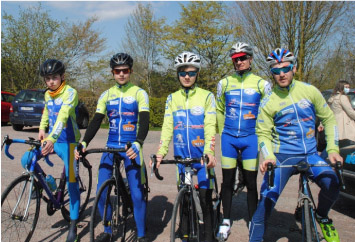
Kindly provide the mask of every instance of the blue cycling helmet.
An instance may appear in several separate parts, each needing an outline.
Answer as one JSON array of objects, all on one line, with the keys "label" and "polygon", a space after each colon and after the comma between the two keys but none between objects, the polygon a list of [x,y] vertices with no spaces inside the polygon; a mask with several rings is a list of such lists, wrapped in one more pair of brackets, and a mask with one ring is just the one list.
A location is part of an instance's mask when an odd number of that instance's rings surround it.
[{"label": "blue cycling helmet", "polygon": [[293,53],[286,49],[280,48],[276,48],[275,50],[270,53],[266,60],[269,66],[270,67],[275,64],[278,63],[287,62],[291,62],[291,64],[294,64],[295,60],[295,55],[294,57]]}]

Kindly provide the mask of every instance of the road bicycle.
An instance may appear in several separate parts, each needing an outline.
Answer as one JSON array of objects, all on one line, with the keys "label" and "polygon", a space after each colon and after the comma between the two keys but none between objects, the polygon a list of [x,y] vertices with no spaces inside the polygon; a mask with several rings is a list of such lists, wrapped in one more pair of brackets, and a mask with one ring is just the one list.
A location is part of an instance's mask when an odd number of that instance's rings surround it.
[{"label": "road bicycle", "polygon": [[[108,148],[108,147],[101,149],[89,149],[80,155],[84,157],[93,153],[113,153],[113,170],[112,177],[103,183],[98,192],[93,205],[90,224],[90,241],[96,241],[104,231],[104,226],[111,226],[112,232],[112,240],[115,241],[121,238],[121,242],[125,241],[127,229],[127,221],[130,216],[133,216],[133,204],[127,179],[124,174],[124,157],[119,153],[125,153],[126,149],[122,148]],[[104,201],[104,209],[103,216],[101,216],[98,207],[100,198],[102,197],[104,191],[107,192]],[[146,182],[145,187],[145,200],[148,201],[148,185]],[[112,218],[108,221],[108,210],[112,210]],[[136,168],[140,168],[140,167],[133,158],[132,163]],[[131,143],[127,141],[127,150],[131,147]],[[147,182],[147,173],[145,177]]]},{"label": "road bicycle", "polygon": [[[9,136],[5,136],[2,145],[2,149],[5,144],[5,153],[12,161],[14,158],[9,152],[10,144],[17,143],[26,144],[31,146],[29,153],[25,153],[30,159],[23,174],[11,182],[3,192],[1,198],[1,231],[2,241],[30,241],[36,227],[39,216],[41,199],[47,203],[47,213],[50,217],[58,210],[60,210],[65,220],[70,221],[69,206],[69,194],[66,185],[65,167],[60,177],[55,180],[59,180],[58,188],[54,191],[51,190],[46,181],[46,175],[39,163],[42,157],[50,167],[54,166],[47,156],[43,157],[41,153],[41,141],[30,137],[28,140],[20,139],[10,139]],[[79,184],[80,198],[81,204],[79,212],[80,217],[83,213],[89,200],[92,183],[92,175],[91,166],[87,160],[76,163],[76,178]]]},{"label": "road bicycle", "polygon": [[342,165],[339,161],[334,164],[310,164],[306,161],[302,161],[297,164],[293,165],[274,165],[270,162],[267,166],[268,178],[268,186],[270,190],[274,185],[274,168],[295,168],[300,175],[299,180],[298,203],[297,207],[300,209],[301,213],[302,237],[302,241],[311,242],[319,242],[324,238],[320,238],[320,234],[318,233],[316,219],[316,206],[309,185],[309,180],[307,172],[311,167],[334,167],[339,180],[340,186],[343,189],[345,189],[342,170]]},{"label": "road bicycle", "polygon": [[[200,227],[204,220],[199,198],[198,194],[199,190],[198,185],[194,183],[193,176],[197,176],[196,170],[192,168],[192,164],[196,163],[200,163],[201,159],[199,158],[187,158],[183,159],[180,157],[175,157],[174,160],[162,160],[160,164],[182,164],[185,166],[184,179],[180,179],[181,181],[178,188],[178,194],[174,203],[171,224],[170,242],[183,240],[192,241],[200,241],[201,232]],[[208,156],[203,157],[205,165],[206,173],[206,178],[213,178],[214,182],[214,188],[212,197],[213,207],[213,225],[214,235],[216,235],[221,216],[220,209],[221,201],[219,195],[216,177],[206,167],[207,162],[208,164]],[[152,171],[159,180],[163,180],[163,178],[156,167],[156,155],[151,155],[151,159],[153,163],[152,167]],[[183,231],[188,234],[183,234]]]}]

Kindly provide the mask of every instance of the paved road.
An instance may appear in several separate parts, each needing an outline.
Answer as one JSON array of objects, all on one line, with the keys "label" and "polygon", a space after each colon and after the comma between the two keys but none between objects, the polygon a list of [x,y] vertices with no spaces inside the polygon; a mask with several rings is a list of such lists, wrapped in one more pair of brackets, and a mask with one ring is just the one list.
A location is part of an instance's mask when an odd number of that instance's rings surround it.
[{"label": "paved road", "polygon": [[[169,240],[171,215],[174,201],[177,193],[175,181],[175,169],[171,166],[165,166],[160,169],[161,175],[165,177],[164,181],[158,181],[154,176],[149,179],[150,190],[147,219],[148,230],[147,235],[150,241],[164,242]],[[301,241],[300,226],[294,219],[293,214],[297,201],[298,177],[292,177],[287,185],[276,206],[269,221],[267,232],[265,236],[265,241],[294,241],[292,242]],[[46,205],[42,200],[40,218],[32,240],[33,241],[65,241],[67,234],[67,223],[62,217],[60,212],[55,213],[51,218],[46,213]],[[340,198],[330,213],[330,217],[333,218],[335,225],[339,232],[341,240],[347,242],[354,241],[355,232],[354,228],[355,220],[355,207],[353,202],[344,198]],[[232,232],[228,241],[248,241],[246,194],[244,190],[239,196],[233,198],[233,204],[232,221],[233,219]],[[12,161],[5,156],[3,151],[1,154],[1,192],[16,177],[20,174],[23,169],[20,163],[20,158],[27,148],[25,145],[16,144],[11,147],[11,150],[16,159]],[[11,138],[22,138],[33,137],[37,138],[38,128],[26,128],[21,132],[17,132],[12,130],[11,126],[3,126],[1,129],[1,136],[9,134]],[[82,241],[89,241],[88,234],[89,217],[93,203],[96,187],[94,186],[84,219],[80,223],[79,234]],[[143,150],[146,163],[148,162],[150,154],[156,151],[159,140],[160,132],[152,131],[148,135]],[[104,146],[107,138],[107,130],[100,130],[88,148],[100,148]],[[46,172],[52,174],[56,177],[60,174],[63,164],[59,158],[51,158],[55,164],[54,168],[50,168],[43,164]],[[89,160],[93,167],[94,182],[96,180],[98,163],[101,155],[92,154]],[[221,169],[219,163],[216,169],[219,186],[221,181]],[[311,188],[316,199],[319,190],[317,186],[312,183]],[[133,241],[134,233],[129,236],[129,241]],[[261,176],[259,173],[258,180],[259,187],[261,183]],[[220,157],[219,148],[217,146],[217,157]],[[219,146],[219,137],[217,137],[217,143]],[[168,158],[172,158],[171,153]]]}]

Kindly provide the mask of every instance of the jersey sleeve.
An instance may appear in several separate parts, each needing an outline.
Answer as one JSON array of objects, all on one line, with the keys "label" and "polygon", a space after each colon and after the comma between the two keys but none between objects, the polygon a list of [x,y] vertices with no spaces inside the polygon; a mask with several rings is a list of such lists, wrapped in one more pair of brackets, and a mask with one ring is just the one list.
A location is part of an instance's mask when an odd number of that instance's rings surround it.
[{"label": "jersey sleeve", "polygon": [[48,126],[49,122],[48,110],[47,103],[47,99],[45,96],[45,105],[43,110],[43,114],[42,115],[39,129],[41,130],[45,130]]},{"label": "jersey sleeve", "polygon": [[217,86],[217,94],[216,111],[218,127],[219,134],[221,135],[224,127],[225,117],[225,98],[224,93],[223,80],[220,80]]},{"label": "jersey sleeve", "polygon": [[78,102],[78,97],[77,92],[76,90],[72,88],[68,88],[63,94],[63,103],[59,111],[57,119],[53,127],[52,131],[47,138],[49,140],[55,143],[59,137],[66,124],[69,117],[71,113],[75,112],[75,107],[77,106]]},{"label": "jersey sleeve", "polygon": [[270,82],[263,80],[264,86],[262,90],[262,98],[270,94],[272,89],[272,84],[271,86]]},{"label": "jersey sleeve", "polygon": [[335,153],[333,152],[339,153],[338,140],[338,130],[333,112],[327,104],[324,98],[321,93],[316,87],[312,86],[310,87],[312,87],[311,92],[312,90],[313,96],[312,94],[313,99],[312,101],[315,107],[316,112],[316,116],[318,116],[322,123],[324,127],[325,131],[327,145],[326,149],[328,153]]},{"label": "jersey sleeve", "polygon": [[139,89],[137,93],[138,108],[138,112],[142,112],[144,111],[148,112],[150,111],[149,106],[149,98],[145,90],[141,89]]},{"label": "jersey sleeve", "polygon": [[204,133],[205,139],[204,154],[209,154],[214,155],[215,145],[214,146],[215,141],[216,127],[216,106],[214,94],[210,93],[207,98],[206,103],[204,123]]},{"label": "jersey sleeve", "polygon": [[167,99],[166,101],[164,118],[161,135],[159,148],[157,154],[164,156],[168,153],[169,146],[173,133],[173,124],[172,105],[172,95],[170,94]]},{"label": "jersey sleeve", "polygon": [[107,90],[103,92],[100,96],[98,100],[96,111],[96,113],[98,113],[106,115],[106,102],[108,98],[109,90]]},{"label": "jersey sleeve", "polygon": [[259,107],[259,112],[256,123],[256,134],[258,138],[258,145],[262,153],[265,160],[268,159],[276,160],[276,158],[273,152],[272,145],[272,131],[274,127],[273,115],[269,109],[267,103],[268,105],[269,98],[264,98],[261,102],[260,106]]}]

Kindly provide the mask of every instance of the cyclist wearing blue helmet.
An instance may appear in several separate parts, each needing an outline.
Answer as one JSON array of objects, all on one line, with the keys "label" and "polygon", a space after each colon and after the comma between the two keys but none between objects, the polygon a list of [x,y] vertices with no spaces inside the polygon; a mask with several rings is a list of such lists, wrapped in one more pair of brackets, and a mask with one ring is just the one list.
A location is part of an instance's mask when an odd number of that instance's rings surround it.
[{"label": "cyclist wearing blue helmet", "polygon": [[[296,71],[295,58],[291,52],[285,49],[277,48],[266,59],[275,82],[275,86],[270,94],[263,99],[260,105],[256,128],[256,133],[258,137],[258,145],[265,160],[258,166],[263,174],[266,170],[269,162],[279,165],[293,165],[303,161],[313,164],[326,164],[324,160],[317,154],[315,134],[315,127],[316,115],[324,125],[327,142],[327,151],[329,155],[329,160],[333,163],[343,160],[339,153],[337,128],[334,116],[319,90],[310,84],[295,80],[294,75]],[[339,183],[336,175],[331,167],[311,167],[309,178],[315,182],[321,189],[319,195],[316,216],[325,238],[329,242],[339,241],[338,234],[328,216],[328,212],[337,199],[339,192]],[[275,169],[274,186],[268,190],[268,175],[265,175],[260,194],[260,200],[251,222],[249,233],[250,241],[254,242],[263,240],[266,222],[282,191],[293,172],[293,168]]]}]

